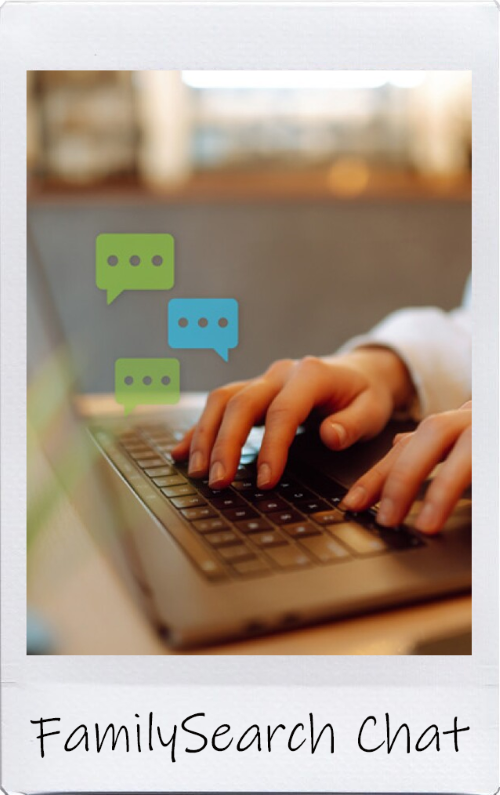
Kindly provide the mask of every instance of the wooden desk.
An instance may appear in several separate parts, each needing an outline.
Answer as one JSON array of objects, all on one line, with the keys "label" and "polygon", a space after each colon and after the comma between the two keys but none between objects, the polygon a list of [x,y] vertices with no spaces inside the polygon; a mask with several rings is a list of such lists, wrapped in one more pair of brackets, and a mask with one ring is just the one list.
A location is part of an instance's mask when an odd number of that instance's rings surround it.
[{"label": "wooden desk", "polygon": [[[97,547],[70,503],[59,507],[55,520],[30,551],[28,587],[29,604],[47,620],[53,629],[56,643],[55,652],[63,654],[127,654],[142,655],[175,653],[164,644],[144,617],[114,570]],[[214,646],[199,653],[213,655],[322,655],[409,654],[419,642],[469,631],[471,626],[471,598],[469,594],[399,609],[390,610],[272,636]],[[114,400],[108,396],[96,396],[79,400],[79,408],[85,413],[107,413],[118,410]]]}]

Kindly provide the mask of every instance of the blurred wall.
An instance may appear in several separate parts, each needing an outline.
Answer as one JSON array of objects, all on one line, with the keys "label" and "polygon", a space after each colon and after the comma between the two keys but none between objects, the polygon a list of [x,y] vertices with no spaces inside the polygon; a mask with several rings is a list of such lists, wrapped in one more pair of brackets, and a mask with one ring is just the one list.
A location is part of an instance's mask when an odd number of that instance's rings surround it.
[{"label": "blurred wall", "polygon": [[[435,304],[449,310],[458,304],[471,264],[471,206],[467,201],[397,201],[315,202],[188,204],[126,202],[89,204],[79,200],[31,202],[28,215],[53,291],[54,300],[66,334],[72,346],[83,392],[113,391],[114,359],[124,356],[177,356],[181,361],[183,390],[207,390],[227,381],[256,375],[276,358],[330,353],[353,334],[365,331],[391,311],[402,306]],[[170,232],[176,239],[176,285],[170,293],[124,293],[108,307],[105,294],[95,287],[94,244],[96,235],[103,232]],[[171,351],[167,345],[167,305],[169,297],[206,297],[236,297],[240,303],[240,343],[226,364],[213,351]]]}]

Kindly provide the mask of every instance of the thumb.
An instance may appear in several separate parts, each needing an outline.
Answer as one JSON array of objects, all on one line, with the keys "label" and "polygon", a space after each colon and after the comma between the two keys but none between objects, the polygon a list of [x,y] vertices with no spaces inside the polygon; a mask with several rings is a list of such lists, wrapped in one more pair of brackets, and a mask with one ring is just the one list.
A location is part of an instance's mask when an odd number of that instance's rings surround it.
[{"label": "thumb", "polygon": [[322,422],[320,428],[320,436],[324,444],[332,450],[343,450],[363,438],[371,438],[381,431],[390,417],[390,407],[385,411],[380,401],[370,392],[361,392],[346,408],[331,415]]}]

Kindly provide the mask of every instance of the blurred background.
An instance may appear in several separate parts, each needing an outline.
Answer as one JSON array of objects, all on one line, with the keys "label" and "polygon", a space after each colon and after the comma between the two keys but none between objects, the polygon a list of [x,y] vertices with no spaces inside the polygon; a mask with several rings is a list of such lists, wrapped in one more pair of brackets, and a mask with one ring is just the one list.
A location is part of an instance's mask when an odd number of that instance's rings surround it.
[{"label": "blurred background", "polygon": [[[53,295],[54,307],[70,347],[83,392],[112,392],[114,360],[123,356],[168,356],[165,309],[169,297],[235,297],[240,303],[240,342],[226,365],[213,351],[181,352],[182,389],[206,390],[229,380],[255,375],[278,357],[331,353],[351,336],[364,331],[400,306],[434,304],[449,310],[458,304],[471,264],[471,78],[469,72],[301,72],[187,71],[183,72],[42,71],[28,73],[28,219]],[[171,293],[124,293],[108,308],[105,295],[95,287],[94,256],[95,237],[101,232],[169,232],[176,238],[176,283]]]}]

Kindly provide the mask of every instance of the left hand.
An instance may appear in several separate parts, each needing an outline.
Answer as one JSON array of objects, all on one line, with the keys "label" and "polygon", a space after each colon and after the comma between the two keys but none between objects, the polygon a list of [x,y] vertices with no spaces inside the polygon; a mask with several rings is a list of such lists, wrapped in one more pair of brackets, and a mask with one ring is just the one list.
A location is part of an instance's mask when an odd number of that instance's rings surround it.
[{"label": "left hand", "polygon": [[403,521],[416,497],[420,487],[438,463],[444,462],[427,489],[423,503],[415,523],[416,529],[429,534],[435,534],[442,528],[465,489],[472,483],[472,401],[468,401],[459,409],[429,416],[422,421],[414,432],[396,436],[391,450],[353,485],[344,499],[343,504],[347,509],[359,511],[368,507],[380,499],[377,522],[385,526],[394,526]]}]

